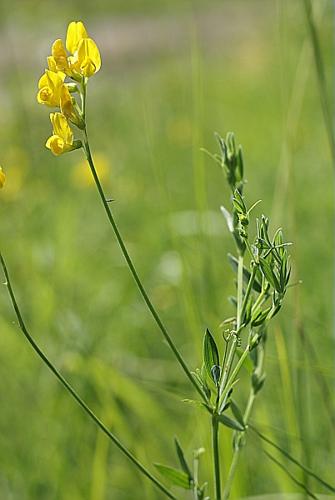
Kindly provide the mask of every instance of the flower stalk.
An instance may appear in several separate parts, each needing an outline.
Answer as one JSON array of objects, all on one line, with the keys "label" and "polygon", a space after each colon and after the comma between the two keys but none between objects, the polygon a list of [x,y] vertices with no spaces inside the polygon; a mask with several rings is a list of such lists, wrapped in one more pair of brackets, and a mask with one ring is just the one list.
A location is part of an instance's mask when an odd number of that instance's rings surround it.
[{"label": "flower stalk", "polygon": [[120,441],[115,434],[110,431],[106,426],[95,414],[88,406],[72,386],[63,376],[38,345],[32,337],[27,329],[18,305],[11,282],[5,261],[1,253],[0,256],[0,262],[6,279],[5,284],[7,287],[11,302],[17,318],[21,331],[37,355],[55,376],[66,390],[73,398],[90,418],[100,429],[137,468],[144,475],[166,496],[171,499],[176,500],[177,498],[156,478],[150,472]]}]

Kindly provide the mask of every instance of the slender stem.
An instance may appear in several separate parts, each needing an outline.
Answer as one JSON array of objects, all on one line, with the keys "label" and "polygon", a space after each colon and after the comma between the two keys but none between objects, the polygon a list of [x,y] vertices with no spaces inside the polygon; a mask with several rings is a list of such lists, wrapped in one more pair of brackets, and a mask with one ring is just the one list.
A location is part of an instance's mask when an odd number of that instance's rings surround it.
[{"label": "slender stem", "polygon": [[166,489],[164,485],[149,472],[139,461],[119,440],[92,411],[82,399],[70,384],[61,374],[48,358],[46,354],[41,349],[30,335],[26,327],[17,302],[15,296],[11,283],[6,265],[3,257],[0,253],[0,260],[6,280],[5,284],[7,287],[14,311],[15,311],[20,328],[25,337],[28,341],[37,355],[38,355],[60,382],[87,414],[95,423],[113,442],[144,475],[149,479],[169,498],[176,500],[176,497]]},{"label": "slender stem", "polygon": [[254,280],[256,270],[254,268],[248,284],[247,293],[243,303],[243,256],[240,255],[238,260],[237,281],[237,308],[236,329],[236,333],[233,338],[228,356],[226,366],[222,369],[224,370],[222,380],[220,386],[220,396],[227,387],[227,381],[233,364],[236,351],[237,343],[237,336],[241,328],[242,320],[242,315],[244,312],[246,306],[245,304],[247,300],[252,288],[252,284]]},{"label": "slender stem", "polygon": [[193,494],[194,500],[198,500],[198,489],[199,479],[198,475],[199,469],[199,457],[197,453],[195,456],[194,454],[193,465]]},{"label": "slender stem", "polygon": [[[223,500],[227,500],[229,497],[231,489],[234,479],[239,458],[241,447],[239,440],[246,431],[241,431],[243,432],[238,433],[239,437],[236,442],[238,444],[234,447],[233,458],[230,467],[223,495]],[[248,400],[245,411],[243,416],[243,420],[246,427],[250,418],[251,413],[256,397],[256,393],[251,385]],[[259,358],[258,365],[256,369],[260,374],[262,373],[264,364],[264,345],[259,354]]]},{"label": "slender stem", "polygon": [[223,494],[223,500],[227,500],[229,498],[232,485],[235,473],[236,468],[238,463],[239,455],[240,448],[235,448],[234,451],[233,457],[230,468],[227,480],[225,484],[225,486]]},{"label": "slender stem", "polygon": [[227,359],[227,360],[224,367],[223,368],[223,374],[219,392],[221,398],[222,395],[224,391],[227,386],[227,381],[229,374],[230,368],[232,364],[235,353],[235,349],[237,341],[237,339],[236,335],[234,335],[232,341]]},{"label": "slender stem", "polygon": [[240,357],[236,365],[227,382],[224,387],[222,392],[220,396],[219,405],[220,410],[221,412],[225,404],[225,399],[229,391],[229,389],[236,378],[240,370],[241,369],[246,358],[249,353],[249,343],[247,346]]},{"label": "slender stem", "polygon": [[85,154],[100,197],[106,213],[124,257],[131,273],[145,302],[155,321],[172,351],[177,359],[187,377],[205,402],[207,402],[207,398],[191,373],[183,358],[167,331],[159,316],[146,291],[136,270],[122,237],[114,218],[101,184],[96,170],[94,164],[90,150],[86,129],[85,128],[84,133],[85,138],[84,145]]},{"label": "slender stem", "polygon": [[212,415],[212,441],[213,455],[214,467],[215,489],[216,495],[215,500],[221,500],[221,484],[220,473],[219,450],[219,424],[216,415]]},{"label": "slender stem", "polygon": [[[253,284],[255,279],[257,269],[256,264],[254,264],[252,270],[252,271],[247,287],[243,300],[242,306],[241,309],[241,321],[243,320],[246,309],[251,291],[252,291]],[[243,272],[243,265],[242,267],[242,274]]]},{"label": "slender stem", "polygon": [[[240,454],[241,446],[237,444],[234,449],[233,456],[228,475],[223,494],[223,500],[228,500],[231,490],[234,479],[237,466]],[[251,411],[254,403],[255,397],[254,391],[251,388],[246,408],[243,419],[246,425],[250,417]],[[240,436],[243,434],[239,432]]]},{"label": "slender stem", "polygon": [[243,256],[239,255],[238,261],[237,280],[237,332],[239,332],[242,320],[242,311],[243,289]]}]

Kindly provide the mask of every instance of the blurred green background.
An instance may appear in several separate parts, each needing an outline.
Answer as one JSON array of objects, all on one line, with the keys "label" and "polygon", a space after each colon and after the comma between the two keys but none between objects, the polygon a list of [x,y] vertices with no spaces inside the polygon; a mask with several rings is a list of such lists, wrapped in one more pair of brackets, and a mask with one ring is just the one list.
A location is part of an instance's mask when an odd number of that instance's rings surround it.
[{"label": "blurred green background", "polygon": [[[207,325],[219,339],[219,323],[233,312],[226,297],[234,291],[233,276],[225,255],[234,248],[219,210],[220,203],[228,204],[228,192],[220,169],[199,149],[218,150],[213,133],[233,130],[245,150],[248,203],[263,199],[256,212],[271,215],[273,226],[282,225],[288,240],[293,241],[294,279],[304,283],[290,290],[285,307],[272,326],[269,337],[265,387],[254,409],[253,422],[266,434],[329,480],[334,469],[334,363],[333,306],[334,218],[333,173],[305,20],[302,0],[109,0],[60,2],[1,0],[0,33],[1,44],[0,63],[0,162],[8,177],[0,196],[0,240],[29,329],[41,346],[94,410],[149,468],[154,461],[177,466],[172,439],[176,434],[190,457],[193,449],[204,445],[207,451],[201,461],[201,478],[212,483],[209,422],[204,413],[182,402],[182,398],[194,396],[138,294],[107,222],[80,150],[56,159],[44,146],[51,130],[47,110],[36,103],[37,82],[44,69],[52,41],[65,37],[68,21],[82,19],[102,52],[103,68],[89,83],[88,120],[91,145],[107,194],[114,198],[113,208],[129,249],[152,298],[191,368],[199,367],[203,333]],[[0,498],[6,500],[105,500],[158,499],[162,497],[91,423],[31,350],[19,332],[4,286],[0,291]],[[296,492],[296,486],[262,453],[262,443],[250,434],[241,458],[232,498],[280,492]],[[333,63],[331,1],[314,0],[322,51],[330,89]],[[222,472],[225,479],[231,455],[231,431],[221,431]]]}]

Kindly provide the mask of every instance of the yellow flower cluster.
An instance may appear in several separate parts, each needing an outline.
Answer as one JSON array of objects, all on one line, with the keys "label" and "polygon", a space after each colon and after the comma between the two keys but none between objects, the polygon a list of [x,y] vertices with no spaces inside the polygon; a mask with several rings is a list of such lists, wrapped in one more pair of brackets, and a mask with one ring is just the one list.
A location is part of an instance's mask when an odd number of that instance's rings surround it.
[{"label": "yellow flower cluster", "polygon": [[[46,145],[56,156],[81,147],[81,141],[74,141],[73,133],[70,127],[69,121],[81,129],[85,129],[84,110],[84,98],[88,78],[94,75],[101,68],[101,59],[99,51],[94,41],[90,38],[84,25],[81,21],[77,22],[73,21],[68,25],[65,49],[62,39],[58,39],[52,44],[51,55],[47,58],[48,66],[38,83],[37,102],[50,107],[59,108],[60,112],[51,113],[50,118],[53,128],[53,135],[46,141]],[[81,99],[81,107],[76,101],[72,94],[78,93]],[[65,78],[69,78],[73,82],[67,82]]]},{"label": "yellow flower cluster", "polygon": [[1,165],[0,168],[0,187],[1,189],[4,185],[6,177],[3,171]]}]

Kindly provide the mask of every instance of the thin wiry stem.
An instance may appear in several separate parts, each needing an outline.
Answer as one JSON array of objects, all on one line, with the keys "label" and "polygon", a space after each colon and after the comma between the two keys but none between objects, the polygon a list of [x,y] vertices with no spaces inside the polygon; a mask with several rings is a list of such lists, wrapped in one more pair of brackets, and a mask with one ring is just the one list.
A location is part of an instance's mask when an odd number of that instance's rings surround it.
[{"label": "thin wiry stem", "polygon": [[85,135],[84,148],[87,160],[94,180],[100,197],[109,221],[130,271],[143,298],[156,323],[157,324],[165,339],[178,361],[187,377],[205,402],[207,402],[207,398],[193,376],[186,364],[183,358],[170,336],[148,295],[136,270],[114,218],[98,176],[94,164],[89,145],[86,128],[83,135]]},{"label": "thin wiry stem", "polygon": [[309,497],[315,499],[313,500],[318,500],[318,497],[311,491],[300,481],[280,462],[274,457],[269,453],[267,451],[263,450],[263,451],[267,457],[286,473],[290,479],[306,493]]},{"label": "thin wiry stem", "polygon": [[[233,457],[230,467],[223,495],[223,500],[228,500],[229,498],[235,475],[239,459],[241,448],[241,446],[238,440],[243,436],[241,435],[246,433],[244,431],[238,435],[236,440],[236,444],[234,448]],[[256,395],[252,386],[250,388],[248,400],[244,413],[243,418],[244,425],[247,427],[251,414],[253,407],[255,401]],[[260,359],[260,364],[259,368],[262,372],[264,361],[264,351],[262,351]]]},{"label": "thin wiry stem", "polygon": [[156,487],[168,497],[171,499],[176,500],[177,498],[165,488],[165,486],[148,471],[145,467],[119,440],[105,425],[88,406],[71,385],[61,374],[31,336],[26,327],[15,296],[5,261],[1,253],[0,256],[0,260],[6,280],[5,285],[7,285],[8,292],[21,330],[23,334],[35,352],[68,392],[72,396],[85,412],[94,422],[112,441],[122,452],[138,469],[143,474],[154,483]]},{"label": "thin wiry stem", "polygon": [[[233,457],[230,467],[223,495],[223,500],[228,500],[230,494],[236,471],[240,454],[241,446],[237,444],[234,448]],[[255,399],[255,394],[251,388],[246,409],[243,418],[245,425],[248,422]]]}]

